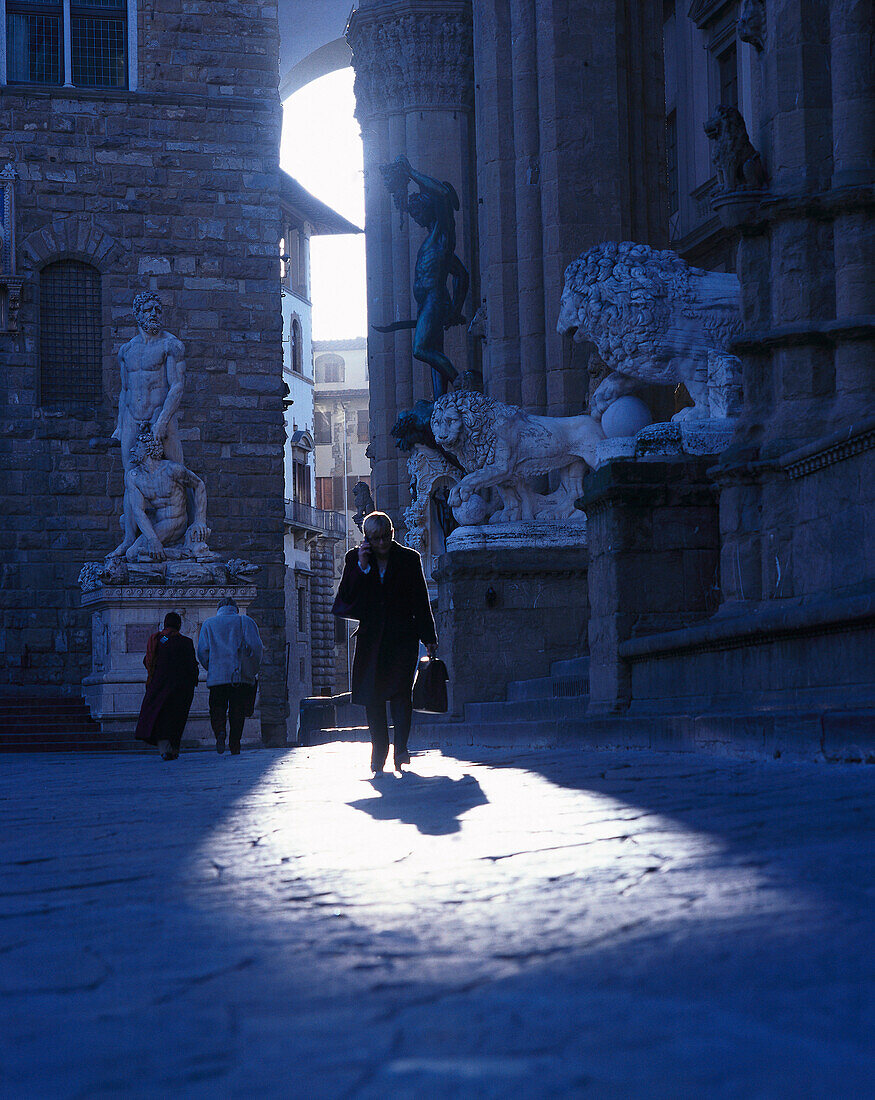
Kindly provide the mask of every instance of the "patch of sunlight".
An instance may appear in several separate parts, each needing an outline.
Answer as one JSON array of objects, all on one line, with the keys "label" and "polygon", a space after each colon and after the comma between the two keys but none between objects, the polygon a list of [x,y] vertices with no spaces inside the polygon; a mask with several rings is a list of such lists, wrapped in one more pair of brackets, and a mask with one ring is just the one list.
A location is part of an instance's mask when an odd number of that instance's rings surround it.
[{"label": "patch of sunlight", "polygon": [[649,926],[706,920],[731,921],[746,912],[754,893],[759,913],[765,905],[787,912],[788,893],[765,881],[761,873],[727,851],[720,840],[677,820],[596,791],[559,786],[530,770],[461,762],[432,751],[415,757],[411,774],[369,781],[366,745],[344,745],[285,754],[206,839],[189,868],[189,881],[198,891],[199,903],[278,926],[299,919],[310,898],[377,934],[416,937],[427,923],[430,941],[507,951],[509,957],[594,941],[646,921]]}]

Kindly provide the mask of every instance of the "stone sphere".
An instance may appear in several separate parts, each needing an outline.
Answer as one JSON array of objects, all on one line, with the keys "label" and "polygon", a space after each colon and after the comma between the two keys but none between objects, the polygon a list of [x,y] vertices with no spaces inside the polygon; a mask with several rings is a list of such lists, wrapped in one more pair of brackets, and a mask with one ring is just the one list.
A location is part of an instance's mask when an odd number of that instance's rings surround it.
[{"label": "stone sphere", "polygon": [[468,526],[481,524],[485,522],[488,512],[488,506],[484,498],[475,492],[468,500],[453,509],[454,518],[462,526]]},{"label": "stone sphere", "polygon": [[652,422],[652,415],[646,404],[639,398],[631,395],[627,395],[617,399],[604,411],[601,422],[606,437],[631,437]]}]

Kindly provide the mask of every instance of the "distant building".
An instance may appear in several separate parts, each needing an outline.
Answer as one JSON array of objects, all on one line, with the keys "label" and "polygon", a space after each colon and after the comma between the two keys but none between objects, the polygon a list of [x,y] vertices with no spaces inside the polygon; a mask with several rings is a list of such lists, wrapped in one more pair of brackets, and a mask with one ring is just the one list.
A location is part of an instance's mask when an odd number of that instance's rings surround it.
[{"label": "distant building", "polygon": [[[357,508],[352,490],[359,481],[371,486],[370,458],[366,453],[370,439],[367,343],[363,336],[357,339],[313,342],[315,381],[314,435],[316,458],[316,504],[319,509],[343,513],[346,518],[346,538],[335,543],[334,576],[339,579],[345,551],[362,536],[352,520]],[[336,692],[348,690],[349,655],[348,632],[343,623],[338,620],[335,683]]]},{"label": "distant building", "polygon": [[284,454],[285,504],[286,682],[293,719],[300,699],[313,694],[330,694],[334,685],[334,627],[329,608],[334,578],[334,542],[345,544],[346,521],[340,510],[315,501],[314,420],[314,383],[310,284],[310,237],[319,234],[359,233],[359,229],[307,192],[293,177],[280,172],[282,313],[283,317],[283,379],[289,391],[285,403],[286,444]]}]

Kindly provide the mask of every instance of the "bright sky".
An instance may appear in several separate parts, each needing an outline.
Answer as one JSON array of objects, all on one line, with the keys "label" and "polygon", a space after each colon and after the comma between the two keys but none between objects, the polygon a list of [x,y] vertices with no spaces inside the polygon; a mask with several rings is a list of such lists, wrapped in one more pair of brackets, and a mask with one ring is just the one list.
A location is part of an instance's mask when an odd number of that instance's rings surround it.
[{"label": "bright sky", "polygon": [[[280,162],[283,168],[313,194],[359,227],[364,227],[363,154],[359,126],[354,117],[353,70],[349,67],[315,80],[285,101]],[[313,236],[311,243],[311,285],[313,305],[313,335],[315,339],[342,339],[366,335],[365,259],[364,238],[362,234],[354,236]]]}]

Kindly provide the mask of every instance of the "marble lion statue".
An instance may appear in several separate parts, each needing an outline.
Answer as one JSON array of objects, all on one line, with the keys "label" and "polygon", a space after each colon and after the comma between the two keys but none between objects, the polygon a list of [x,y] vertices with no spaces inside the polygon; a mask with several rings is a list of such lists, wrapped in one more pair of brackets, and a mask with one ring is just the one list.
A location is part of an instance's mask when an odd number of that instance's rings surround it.
[{"label": "marble lion statue", "polygon": [[590,414],[598,421],[611,402],[648,384],[685,385],[695,406],[681,410],[673,419],[729,418],[740,412],[741,384],[739,360],[729,352],[730,341],[741,332],[739,282],[734,274],[711,272],[692,267],[670,250],[658,251],[645,244],[607,242],[588,249],[567,267],[557,328],[560,335],[594,343],[611,373],[597,386],[590,403]]},{"label": "marble lion statue", "polygon": [[712,160],[718,176],[718,190],[725,192],[750,189],[760,189],[766,186],[768,180],[760,155],[750,140],[744,119],[739,110],[733,106],[719,105],[712,116],[703,124],[704,131],[712,143]]},{"label": "marble lion statue", "polygon": [[[574,507],[587,466],[597,466],[596,446],[605,436],[600,424],[590,416],[552,417],[531,414],[520,408],[497,402],[476,391],[453,391],[436,400],[430,421],[433,435],[440,446],[456,456],[468,473],[450,491],[448,502],[459,522],[483,522],[488,514],[492,524],[543,518],[558,521],[580,518]],[[526,479],[559,470],[560,487],[550,495],[537,494],[524,483]],[[465,505],[476,498],[485,498],[492,489],[501,497],[501,506],[495,511],[479,509],[478,519],[471,518]]]}]

